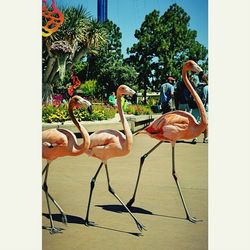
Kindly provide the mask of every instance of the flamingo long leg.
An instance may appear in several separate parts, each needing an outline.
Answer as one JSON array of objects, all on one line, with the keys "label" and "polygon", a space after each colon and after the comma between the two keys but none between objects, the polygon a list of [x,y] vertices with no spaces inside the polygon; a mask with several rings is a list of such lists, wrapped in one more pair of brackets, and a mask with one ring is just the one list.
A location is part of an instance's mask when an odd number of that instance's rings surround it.
[{"label": "flamingo long leg", "polygon": [[163,141],[161,141],[159,142],[145,154],[140,158],[140,164],[139,171],[137,179],[135,188],[133,196],[127,204],[128,207],[131,207],[135,200],[135,198],[138,186],[141,173],[142,167],[147,156],[154,151],[157,147],[161,145]]},{"label": "flamingo long leg", "polygon": [[42,172],[42,174],[43,176],[46,170],[47,172],[47,169],[50,163],[48,162],[44,168]]},{"label": "flamingo long leg", "polygon": [[52,234],[61,232],[61,229],[55,227],[54,224],[51,212],[49,200],[48,188],[47,181],[49,166],[50,162],[49,164],[48,162],[43,171],[44,174],[45,172],[45,176],[43,185],[43,189],[45,193],[46,197],[47,205],[49,214],[50,222],[50,233]]},{"label": "flamingo long leg", "polygon": [[60,211],[62,218],[62,222],[65,224],[67,224],[67,217],[64,212],[63,210],[53,197],[48,193],[48,195],[51,200],[58,209]]},{"label": "flamingo long leg", "polygon": [[146,230],[144,226],[144,225],[141,224],[132,213],[125,204],[119,197],[115,192],[113,188],[112,188],[110,184],[110,179],[107,165],[105,162],[105,168],[107,177],[108,185],[108,189],[111,194],[115,196],[118,201],[123,205],[126,210],[127,210],[134,220],[139,230],[142,231],[142,229]]},{"label": "flamingo long leg", "polygon": [[[48,196],[57,208],[61,214],[63,223],[66,224],[67,224],[67,218],[63,210],[53,197],[52,197],[48,191],[48,190],[47,181],[45,185],[44,183],[42,188],[43,190]],[[47,163],[42,172],[42,176],[45,172],[48,172],[48,168],[50,163]]]},{"label": "flamingo long leg", "polygon": [[200,221],[202,220],[197,220],[197,219],[191,216],[190,215],[188,210],[182,193],[181,188],[179,184],[178,179],[176,174],[175,165],[175,145],[173,142],[172,147],[172,174],[176,183],[183,205],[186,215],[187,220],[189,220],[191,222],[195,223],[199,221]]},{"label": "flamingo long leg", "polygon": [[92,179],[90,185],[90,191],[88,204],[87,211],[85,219],[85,225],[89,226],[90,225],[94,225],[94,222],[90,222],[89,219],[89,214],[90,206],[92,195],[93,190],[95,186],[96,179],[102,167],[103,163],[104,162],[102,162],[99,167],[96,173]]}]

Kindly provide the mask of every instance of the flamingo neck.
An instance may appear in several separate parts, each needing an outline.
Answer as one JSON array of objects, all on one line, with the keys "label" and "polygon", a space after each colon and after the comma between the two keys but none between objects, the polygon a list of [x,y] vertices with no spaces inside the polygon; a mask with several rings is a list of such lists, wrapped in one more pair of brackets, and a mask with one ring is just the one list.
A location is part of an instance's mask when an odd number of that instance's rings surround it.
[{"label": "flamingo neck", "polygon": [[202,132],[204,131],[207,125],[207,123],[206,112],[203,104],[199,96],[195,90],[194,89],[187,76],[187,71],[184,66],[184,68],[182,70],[182,77],[184,82],[186,86],[189,90],[191,94],[194,98],[198,108],[201,116],[201,120],[198,126],[201,128]]},{"label": "flamingo neck", "polygon": [[124,133],[126,137],[126,145],[125,143],[126,148],[130,151],[131,148],[133,143],[133,138],[132,133],[130,129],[129,125],[125,117],[123,110],[121,106],[121,97],[119,94],[117,97],[117,105],[120,118],[124,131]]},{"label": "flamingo neck", "polygon": [[82,153],[88,149],[90,144],[90,140],[89,135],[86,129],[78,122],[73,113],[73,108],[72,104],[69,104],[69,114],[72,121],[78,129],[82,137],[83,141],[81,144],[78,144],[76,140],[74,147],[75,147],[74,153],[75,151],[75,154],[79,154]]}]

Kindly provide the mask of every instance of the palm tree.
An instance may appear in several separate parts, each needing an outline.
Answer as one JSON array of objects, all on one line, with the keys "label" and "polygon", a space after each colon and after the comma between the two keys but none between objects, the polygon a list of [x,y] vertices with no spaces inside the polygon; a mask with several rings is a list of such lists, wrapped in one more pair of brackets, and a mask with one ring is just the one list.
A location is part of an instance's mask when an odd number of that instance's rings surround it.
[{"label": "palm tree", "polygon": [[64,15],[64,22],[57,32],[48,37],[43,37],[43,52],[42,57],[43,65],[43,102],[47,103],[50,102],[55,84],[62,84],[66,72],[69,72],[74,64],[85,57],[90,53],[97,53],[98,49],[106,42],[106,36],[105,31],[101,24],[91,19],[91,18],[87,11],[81,6],[77,8],[71,7],[61,10]]},{"label": "palm tree", "polygon": [[97,21],[92,19],[89,24],[89,26],[86,34],[81,41],[80,46],[74,58],[73,63],[74,63],[80,60],[83,56],[87,54],[90,55],[94,55],[98,54],[100,48],[105,45],[107,44],[107,39],[108,39],[107,35],[107,31],[103,25],[103,24]]}]

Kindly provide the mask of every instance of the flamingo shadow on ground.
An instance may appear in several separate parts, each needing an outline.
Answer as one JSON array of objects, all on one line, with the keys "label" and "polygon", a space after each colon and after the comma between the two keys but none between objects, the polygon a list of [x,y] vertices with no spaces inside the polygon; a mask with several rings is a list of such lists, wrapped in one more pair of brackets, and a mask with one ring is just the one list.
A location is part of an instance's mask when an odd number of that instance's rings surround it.
[{"label": "flamingo shadow on ground", "polygon": [[[196,145],[195,144],[201,143],[203,142],[198,142],[194,143],[191,141],[181,140],[177,140],[176,143],[190,144]],[[171,142],[167,141],[163,141],[163,143],[167,143],[167,144]]]},{"label": "flamingo shadow on ground", "polygon": [[[195,145],[196,144],[201,142],[199,142],[193,143],[192,141],[178,140],[177,139],[176,143],[182,143],[187,144],[191,144]],[[170,142],[166,142],[164,143],[168,143]]]},{"label": "flamingo shadow on ground", "polygon": [[[94,206],[99,207],[107,211],[110,211],[118,213],[127,212],[128,212],[123,205],[96,205]],[[151,211],[143,209],[144,208],[136,207],[133,207],[129,208],[132,213],[134,213],[149,214],[153,215],[153,213]]]},{"label": "flamingo shadow on ground", "polygon": [[[139,237],[144,235],[141,233],[130,232],[116,229],[102,226],[100,226],[97,224],[94,225],[91,225],[91,227],[93,227],[108,230],[121,233],[131,234],[131,235]],[[67,224],[78,224],[86,226],[85,225],[85,220],[82,218],[78,216],[71,215],[67,215]],[[52,214],[53,221],[61,222],[63,223],[61,214]],[[49,219],[49,214],[45,213],[41,214],[48,219]],[[43,226],[42,225],[42,229],[49,230],[47,227]],[[60,228],[62,230],[66,230],[61,228]]]},{"label": "flamingo shadow on ground", "polygon": [[[163,217],[169,218],[173,219],[186,220],[186,218],[177,217],[175,216],[163,215],[152,213],[151,211],[138,207],[134,207],[134,206],[129,208],[132,213],[137,213],[149,215]],[[105,210],[108,211],[116,212],[117,213],[121,213],[125,212],[128,213],[124,206],[120,205],[95,205],[96,207],[100,207]]]},{"label": "flamingo shadow on ground", "polygon": [[[82,218],[77,216],[71,215],[66,215],[67,217],[67,223],[69,224],[73,223],[71,224],[83,224],[84,226],[85,220]],[[62,217],[61,214],[52,214],[53,221],[61,222],[63,223]],[[48,219],[49,219],[49,214],[45,213],[41,214]]]}]

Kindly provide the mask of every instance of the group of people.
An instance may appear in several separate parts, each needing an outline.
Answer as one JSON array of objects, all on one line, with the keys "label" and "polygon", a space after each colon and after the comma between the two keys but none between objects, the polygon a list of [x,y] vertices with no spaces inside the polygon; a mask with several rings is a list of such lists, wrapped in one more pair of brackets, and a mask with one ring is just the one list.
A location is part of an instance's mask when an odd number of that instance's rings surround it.
[{"label": "group of people", "polygon": [[[160,95],[159,104],[161,105],[161,109],[163,114],[171,111],[175,109],[184,111],[189,112],[194,116],[198,123],[201,119],[199,110],[195,101],[193,97],[190,93],[183,81],[180,81],[176,83],[174,78],[170,76],[167,77],[167,82],[161,85],[160,91]],[[192,75],[190,81],[197,93],[200,97],[205,108],[208,120],[208,80],[206,74],[199,74],[199,81],[196,85],[192,79]],[[204,137],[203,142],[206,143],[208,142],[208,128],[204,132]],[[197,138],[194,138],[192,143],[197,143]]]}]

